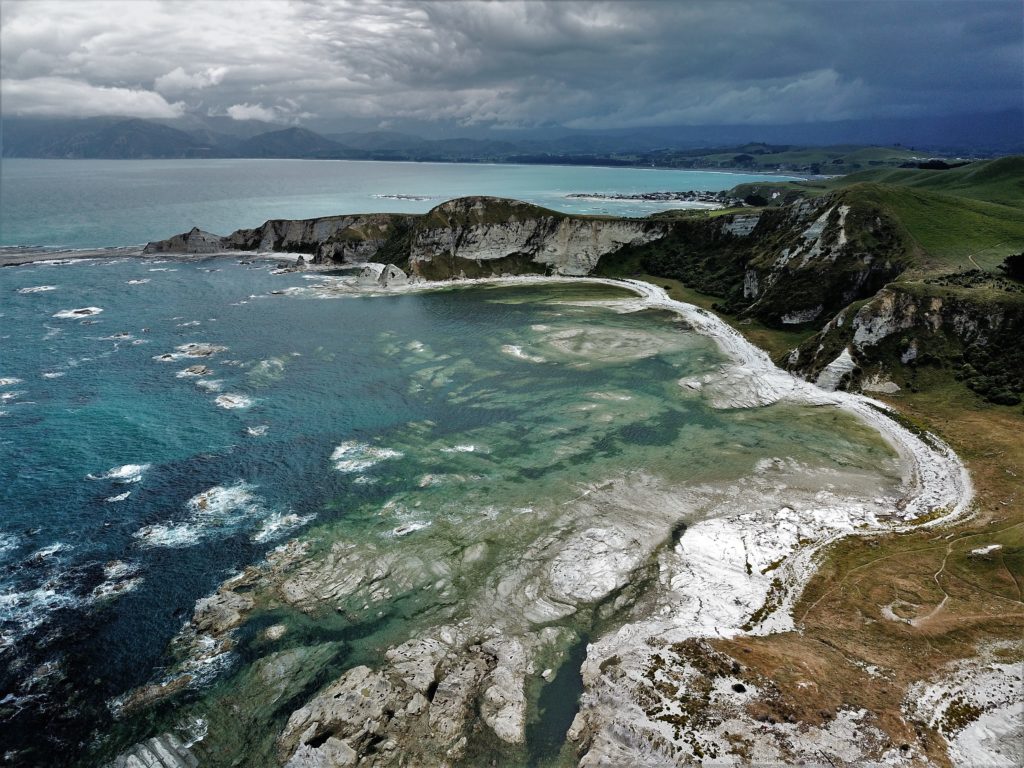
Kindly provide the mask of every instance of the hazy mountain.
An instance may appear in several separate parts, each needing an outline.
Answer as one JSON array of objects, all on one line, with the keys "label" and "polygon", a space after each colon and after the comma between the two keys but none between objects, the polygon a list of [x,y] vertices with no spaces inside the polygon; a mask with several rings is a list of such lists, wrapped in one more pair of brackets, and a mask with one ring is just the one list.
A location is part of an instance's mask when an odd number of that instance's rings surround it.
[{"label": "hazy mountain", "polygon": [[294,127],[260,134],[241,142],[236,150],[241,157],[252,157],[312,158],[317,157],[344,157],[361,156],[361,154],[323,136],[303,128]]},{"label": "hazy mountain", "polygon": [[3,120],[2,153],[4,157],[27,156],[31,157],[133,159],[150,158],[177,158],[210,155],[210,146],[191,134],[151,121],[136,119],[125,120],[100,118],[58,122],[42,120],[15,121]]},{"label": "hazy mountain", "polygon": [[369,131],[363,132],[328,133],[325,137],[354,149],[377,151],[408,151],[421,148],[429,141],[421,137],[406,133],[391,131]]},{"label": "hazy mountain", "polygon": [[252,157],[333,158],[438,161],[506,161],[540,163],[653,164],[682,166],[667,159],[710,152],[709,148],[742,146],[751,142],[796,146],[870,145],[911,147],[922,152],[977,155],[1007,153],[1024,149],[1024,111],[1014,111],[925,119],[921,118],[757,126],[744,125],[655,127],[612,131],[531,130],[482,132],[475,128],[472,135],[429,139],[401,131],[317,132],[301,127],[282,128],[270,123],[191,115],[169,121],[114,118],[67,119],[0,118],[0,148],[4,157],[96,158]]},{"label": "hazy mountain", "polygon": [[152,121],[189,133],[211,132],[215,134],[231,137],[246,139],[264,133],[280,130],[285,126],[278,124],[255,120],[238,120],[225,116],[209,116],[192,113],[187,113],[181,117],[170,119],[160,119]]},{"label": "hazy mountain", "polygon": [[3,157],[61,157],[59,150],[60,146],[79,141],[85,136],[91,135],[108,126],[122,121],[123,118],[100,117],[74,120],[62,120],[29,118],[7,119],[0,121],[0,148]]}]

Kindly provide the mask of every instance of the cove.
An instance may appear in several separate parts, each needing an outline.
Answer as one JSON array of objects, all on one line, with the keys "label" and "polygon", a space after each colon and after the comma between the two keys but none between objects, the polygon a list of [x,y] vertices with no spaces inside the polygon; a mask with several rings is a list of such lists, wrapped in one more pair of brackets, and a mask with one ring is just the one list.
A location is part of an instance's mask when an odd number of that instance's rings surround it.
[{"label": "cove", "polygon": [[[894,495],[902,477],[897,455],[875,430],[840,409],[785,402],[724,409],[682,382],[711,376],[729,361],[717,343],[674,312],[636,304],[635,293],[616,286],[579,282],[473,285],[387,296],[344,295],[313,288],[331,275],[274,272],[272,264],[219,258],[191,260],[104,259],[2,270],[5,345],[2,431],[3,641],[6,749],[25,749],[37,760],[98,765],[142,738],[177,732],[205,765],[281,762],[300,749],[324,749],[344,728],[303,737],[299,713],[329,687],[364,667],[361,688],[380,690],[385,710],[400,702],[410,728],[371,744],[426,744],[417,728],[444,726],[454,735],[444,750],[485,740],[508,765],[539,760],[566,719],[533,682],[548,667],[568,686],[594,622],[613,628],[644,607],[660,555],[676,546],[680,525],[720,514],[719,490],[762,482],[789,483],[793,499],[828,482],[838,497]],[[381,670],[413,680],[404,689]]]}]

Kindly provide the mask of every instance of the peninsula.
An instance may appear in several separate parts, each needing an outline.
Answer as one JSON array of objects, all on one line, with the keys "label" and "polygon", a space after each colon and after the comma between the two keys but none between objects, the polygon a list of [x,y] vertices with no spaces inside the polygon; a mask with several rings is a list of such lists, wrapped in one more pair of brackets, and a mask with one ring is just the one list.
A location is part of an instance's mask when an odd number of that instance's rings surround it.
[{"label": "peninsula", "polygon": [[[601,530],[566,531],[557,555],[535,552],[541,573],[515,577],[530,585],[524,593],[502,593],[516,621],[441,626],[388,650],[386,666],[351,668],[292,714],[278,742],[279,757],[295,766],[416,754],[428,762],[463,759],[474,707],[495,737],[512,745],[524,739],[524,684],[555,637],[530,629],[593,602],[628,600],[630,617],[586,645],[580,708],[567,734],[581,766],[733,758],[779,762],[817,760],[821,750],[846,763],[1005,759],[1020,740],[1019,691],[1020,569],[1019,441],[1024,370],[1016,341],[1024,331],[1024,290],[1012,254],[1024,244],[1022,158],[1006,158],[952,169],[873,172],[840,180],[739,188],[729,193],[744,205],[713,212],[672,212],[638,220],[569,216],[508,199],[468,198],[445,202],[424,215],[369,215],[268,223],[222,237],[197,230],[147,245],[146,254],[287,253],[308,256],[315,270],[359,265],[365,278],[324,276],[303,290],[322,295],[420,291],[456,284],[591,279],[627,286],[641,296],[618,311],[665,307],[716,340],[732,362],[714,374],[679,383],[718,408],[748,407],[788,401],[825,403],[849,410],[881,432],[903,458],[906,482],[900,499],[836,498],[826,505],[799,497],[797,477],[781,478],[788,503],[754,480],[760,502],[744,496],[719,501],[735,511],[677,534],[654,511],[707,500],[671,498],[644,477],[586,490],[590,514],[636,507],[635,514],[600,519]],[[249,611],[273,595],[315,611],[319,593],[343,594],[361,600],[375,562],[340,558],[307,561],[306,549],[296,543],[201,601],[180,641],[190,663],[229,650]],[[140,690],[125,706],[148,706],[166,687]],[[651,558],[665,578],[650,583],[637,578]],[[416,722],[421,713],[440,737],[424,743]],[[140,757],[159,744],[137,746]]]}]

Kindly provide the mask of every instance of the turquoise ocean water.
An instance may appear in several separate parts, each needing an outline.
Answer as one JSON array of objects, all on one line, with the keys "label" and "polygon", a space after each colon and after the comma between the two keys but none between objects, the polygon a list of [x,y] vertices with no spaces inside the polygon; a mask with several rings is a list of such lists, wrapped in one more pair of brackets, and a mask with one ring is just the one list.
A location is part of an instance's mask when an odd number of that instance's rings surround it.
[{"label": "turquoise ocean water", "polygon": [[[401,296],[328,299],[271,293],[312,284],[303,274],[271,274],[270,266],[218,258],[199,261],[96,260],[0,269],[3,399],[0,421],[0,617],[3,632],[0,715],[12,723],[0,740],[58,764],[76,749],[84,760],[110,746],[110,701],[134,687],[161,677],[170,638],[191,614],[192,604],[231,574],[286,539],[312,530],[416,548],[456,528],[482,536],[480,510],[561,503],[578,495],[580,486],[638,466],[677,484],[740,479],[762,458],[783,455],[817,466],[875,468],[890,455],[876,437],[822,409],[786,407],[718,412],[682,395],[677,379],[710,369],[722,360],[711,341],[687,331],[667,312],[620,315],[602,307],[569,303],[616,297],[617,289],[584,285],[461,289]],[[416,624],[397,607],[388,627],[371,630],[399,638]],[[335,640],[349,630],[333,622],[302,642]],[[136,737],[148,735],[145,718],[126,731]],[[424,484],[427,477],[461,477],[456,483]],[[201,377],[181,374],[195,364],[211,369]]]},{"label": "turquoise ocean water", "polygon": [[[40,245],[67,248],[94,248],[143,244],[197,227],[220,234],[258,225],[271,218],[308,218],[346,213],[389,212],[424,212],[447,199],[469,195],[490,195],[520,199],[564,212],[642,216],[669,206],[636,201],[596,201],[565,198],[570,193],[633,193],[654,191],[725,190],[747,181],[785,178],[728,173],[621,168],[289,160],[162,160],[128,161],[4,159],[0,169],[0,246]],[[382,195],[408,195],[422,199],[390,199]]]},{"label": "turquoise ocean water", "polygon": [[[259,611],[241,628],[238,647],[223,666],[161,705],[117,719],[115,702],[142,685],[162,681],[176,659],[168,644],[191,615],[196,600],[293,537],[416,553],[456,551],[485,540],[506,560],[523,554],[534,533],[512,523],[523,510],[560,510],[587,486],[639,469],[673,485],[740,481],[764,458],[787,457],[808,466],[876,474],[880,490],[897,482],[892,454],[875,433],[828,409],[785,406],[730,411],[712,409],[677,385],[680,378],[711,370],[723,361],[715,345],[664,312],[617,313],[600,302],[629,295],[613,287],[583,284],[456,288],[420,294],[327,298],[312,288],[324,274],[274,273],[273,264],[221,257],[191,260],[103,258],[0,269],[0,752],[21,765],[99,765],[128,745],[187,720],[206,723],[207,735],[196,747],[203,765],[268,765],[288,713],[354,663],[380,663],[382,651],[472,600],[489,566],[454,576],[443,607],[434,591],[399,596],[371,619],[338,612]],[[274,189],[267,166],[249,194],[197,180],[210,169],[184,163],[173,195],[161,164],[69,164],[60,184],[39,180],[58,164],[4,163],[4,241],[87,247],[138,242],[198,225],[223,232],[267,218],[339,212],[322,186],[305,200],[295,179]],[[557,753],[571,716],[576,683],[562,673],[534,700],[528,748],[498,764],[542,764]],[[267,655],[289,650],[307,657],[303,689],[277,709],[260,703],[252,669]],[[567,619],[566,664],[578,666],[588,628]],[[510,188],[459,189],[516,196],[528,186],[544,190],[549,168],[529,168],[539,175]],[[620,190],[633,172],[569,168],[587,192],[597,184],[583,172],[596,170]],[[408,194],[427,189],[397,177],[373,188]],[[271,622],[289,626],[289,632],[269,645],[256,634]],[[361,164],[282,163],[279,167],[311,170]],[[502,166],[470,169],[466,173],[518,173]],[[40,197],[10,199],[14,187]]]}]

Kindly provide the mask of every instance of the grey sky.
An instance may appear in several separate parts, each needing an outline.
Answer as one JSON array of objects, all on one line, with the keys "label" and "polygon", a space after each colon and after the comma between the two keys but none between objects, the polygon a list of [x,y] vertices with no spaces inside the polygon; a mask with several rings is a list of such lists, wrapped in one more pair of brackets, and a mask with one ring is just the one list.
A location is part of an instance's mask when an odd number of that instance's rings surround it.
[{"label": "grey sky", "polygon": [[436,3],[251,0],[3,0],[0,51],[3,115],[123,115],[169,118],[189,112],[320,126],[397,125],[413,120],[465,126],[526,127],[554,123],[580,128],[726,123],[772,123],[957,113],[1022,106],[1024,31],[1020,0],[860,1],[779,2],[764,0],[639,3]]}]

